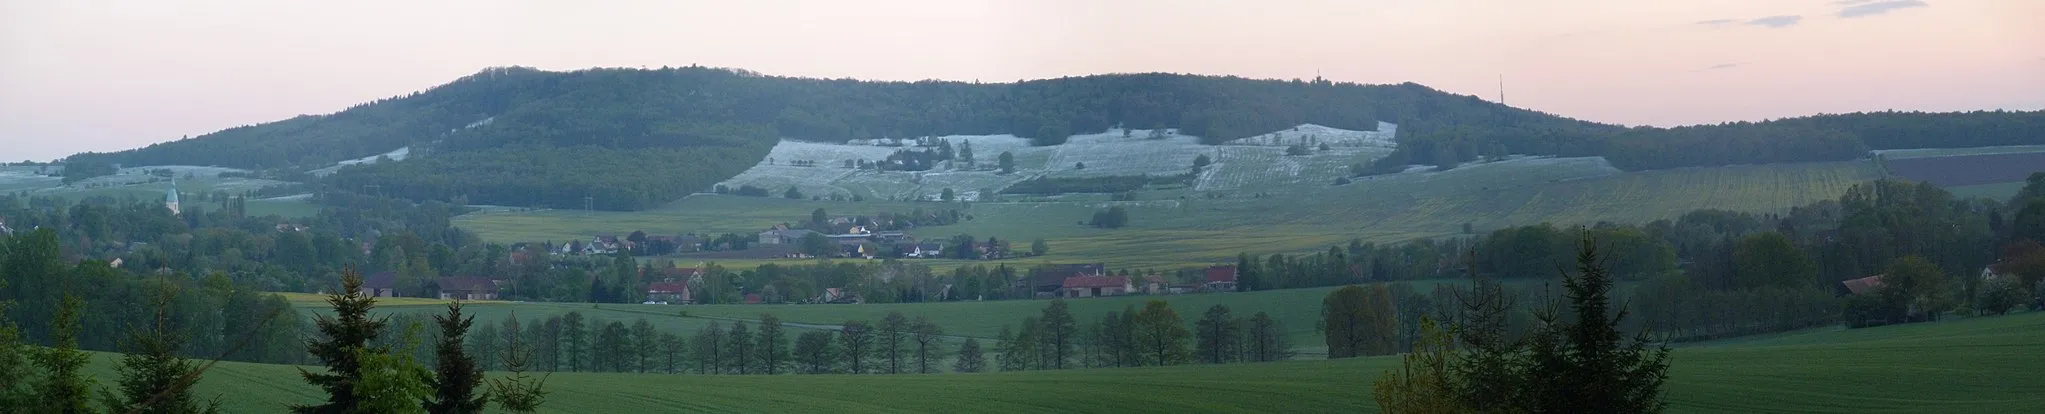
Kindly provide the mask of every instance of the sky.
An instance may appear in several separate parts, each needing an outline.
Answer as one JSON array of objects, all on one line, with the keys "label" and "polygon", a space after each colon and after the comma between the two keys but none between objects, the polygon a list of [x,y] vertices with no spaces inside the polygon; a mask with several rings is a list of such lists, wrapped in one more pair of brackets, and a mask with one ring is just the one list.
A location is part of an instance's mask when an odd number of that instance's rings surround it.
[{"label": "sky", "polygon": [[492,66],[525,66],[551,70],[698,65],[741,68],[774,75],[889,80],[936,79],[997,82],[1104,73],[1165,72],[1377,83],[1413,82],[1492,100],[1517,106],[1603,123],[1668,126],[1886,109],[1935,111],[2045,108],[2045,0],[1448,0],[1220,1],[1198,0],[526,1],[522,0],[370,1],[255,0],[203,1],[0,0],[0,160],[49,160],[84,151],[113,151],[300,115],[332,113],[351,105],[422,90]]}]

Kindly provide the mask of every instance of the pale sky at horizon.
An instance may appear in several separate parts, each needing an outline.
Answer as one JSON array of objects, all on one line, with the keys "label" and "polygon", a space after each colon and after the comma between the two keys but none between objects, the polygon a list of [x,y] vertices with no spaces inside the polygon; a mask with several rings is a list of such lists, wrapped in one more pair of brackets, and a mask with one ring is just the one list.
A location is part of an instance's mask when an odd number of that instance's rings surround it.
[{"label": "pale sky at horizon", "polygon": [[2045,108],[2045,0],[1545,0],[1321,1],[1083,0],[689,1],[97,1],[0,0],[0,160],[49,160],[84,151],[113,151],[300,115],[332,113],[351,105],[425,89],[492,66],[528,66],[551,70],[699,65],[742,68],[775,75],[890,80],[938,79],[997,82],[1103,73],[1164,72],[1330,80],[1369,83],[1413,82],[1496,101],[1499,75],[1504,75],[1507,104],[1600,122],[1666,126],[1885,109],[1936,111]]}]

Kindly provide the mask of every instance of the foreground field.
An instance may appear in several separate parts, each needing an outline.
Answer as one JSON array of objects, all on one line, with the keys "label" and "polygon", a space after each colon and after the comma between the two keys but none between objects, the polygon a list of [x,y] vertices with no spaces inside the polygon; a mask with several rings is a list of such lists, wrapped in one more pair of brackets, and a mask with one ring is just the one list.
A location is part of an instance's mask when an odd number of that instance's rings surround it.
[{"label": "foreground field", "polygon": [[[1284,363],[970,374],[845,376],[727,376],[559,373],[549,378],[547,412],[1271,412],[1377,411],[1369,395],[1370,382],[1399,362],[1395,356],[1344,360],[1305,360]],[[1816,332],[1676,351],[1667,396],[1673,412],[1819,412],[1842,413],[1907,412],[2031,412],[2044,405],[2045,357],[2045,313],[1844,331]],[[202,393],[223,395],[228,412],[273,412],[288,404],[317,401],[317,391],[299,380],[296,366],[220,363],[197,386]],[[112,355],[100,354],[90,369],[104,383],[113,378]]]}]

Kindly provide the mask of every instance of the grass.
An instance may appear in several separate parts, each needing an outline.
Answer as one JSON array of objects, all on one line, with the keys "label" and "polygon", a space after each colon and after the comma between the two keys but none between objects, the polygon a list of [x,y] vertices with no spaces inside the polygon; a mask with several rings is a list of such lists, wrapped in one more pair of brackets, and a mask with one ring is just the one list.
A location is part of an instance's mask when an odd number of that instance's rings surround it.
[{"label": "grass", "polygon": [[[549,377],[546,412],[962,412],[1376,412],[1368,390],[1377,376],[1399,364],[1396,356],[1339,360],[1305,360],[1280,363],[971,374],[845,376],[731,376],[559,373]],[[1926,412],[2030,412],[2045,404],[2045,375],[2045,361],[2045,312],[1854,330],[1813,332],[1675,351],[1666,396],[1672,412],[1808,412],[1831,413]],[[220,363],[197,385],[201,395],[222,395],[228,412],[273,412],[288,404],[319,401],[318,391],[299,380],[296,366]],[[114,379],[112,354],[98,354],[89,371],[104,384]]]},{"label": "grass", "polygon": [[[805,220],[816,207],[837,215],[947,208],[962,208],[973,218],[955,225],[917,229],[910,233],[925,238],[968,234],[1026,243],[1041,238],[1051,245],[1050,255],[1013,262],[1016,266],[1037,263],[1104,262],[1115,268],[1181,268],[1230,261],[1239,253],[1267,254],[1317,251],[1355,238],[1378,243],[1456,235],[1467,222],[1480,231],[1545,222],[1561,225],[1649,221],[1673,217],[1704,207],[1756,212],[1783,212],[1792,207],[1837,197],[1852,185],[1878,178],[1874,165],[1866,161],[1732,166],[1622,173],[1589,159],[1522,159],[1467,166],[1444,172],[1399,174],[1365,179],[1337,187],[1315,180],[1247,187],[1251,190],[1156,190],[1137,193],[1137,201],[1107,201],[1098,197],[1076,196],[1030,202],[934,203],[870,201],[857,203],[707,195],[692,196],[659,209],[633,212],[525,211],[476,213],[456,218],[457,225],[499,242],[586,239],[595,234],[624,234],[636,229],[655,234],[691,232],[755,232],[777,223]],[[1094,212],[1112,205],[1128,208],[1130,226],[1111,230],[1082,225]],[[1236,180],[1219,168],[1207,180]],[[727,267],[757,266],[756,260]]]},{"label": "grass", "polygon": [[2020,181],[2011,182],[1949,187],[1945,188],[1959,198],[1987,198],[1999,201],[2005,201],[2016,195],[2028,183]]},{"label": "grass", "polygon": [[2013,146],[1976,147],[1972,148],[1937,148],[1917,149],[1883,150],[1877,152],[1889,159],[1925,158],[1970,155],[2045,152],[2045,145],[2019,145]]}]

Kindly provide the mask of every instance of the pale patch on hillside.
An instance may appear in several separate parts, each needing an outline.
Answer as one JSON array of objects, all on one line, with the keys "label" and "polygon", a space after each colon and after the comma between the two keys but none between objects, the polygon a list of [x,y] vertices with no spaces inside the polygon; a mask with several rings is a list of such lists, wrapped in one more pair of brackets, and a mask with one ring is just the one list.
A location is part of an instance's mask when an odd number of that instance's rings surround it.
[{"label": "pale patch on hillside", "polygon": [[1389,149],[1396,147],[1397,124],[1379,121],[1376,131],[1361,131],[1341,129],[1313,124],[1303,124],[1291,129],[1227,141],[1226,145],[1288,146],[1293,145],[1317,146],[1324,143],[1332,147],[1382,148]]},{"label": "pale patch on hillside", "polygon": [[411,152],[411,147],[407,146],[385,153],[349,160],[339,161],[336,165],[308,171],[311,174],[318,176],[323,176],[331,174],[346,166],[361,164],[373,164],[386,157],[393,161],[401,161],[407,158]]}]

